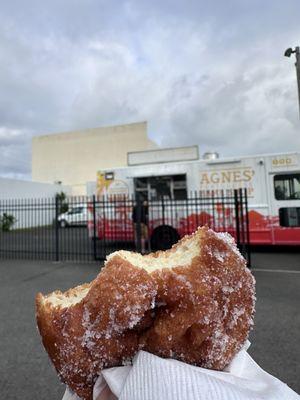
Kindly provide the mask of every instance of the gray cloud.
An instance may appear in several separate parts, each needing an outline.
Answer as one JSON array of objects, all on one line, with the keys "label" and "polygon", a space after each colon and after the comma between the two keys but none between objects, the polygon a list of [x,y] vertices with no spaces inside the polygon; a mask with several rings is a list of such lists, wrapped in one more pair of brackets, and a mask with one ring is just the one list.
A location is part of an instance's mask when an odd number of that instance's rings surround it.
[{"label": "gray cloud", "polygon": [[217,150],[224,155],[299,150],[300,144],[296,83],[293,61],[283,57],[283,52],[287,47],[299,44],[298,16],[300,11],[300,3],[296,0],[241,1],[235,0],[207,2],[201,1],[118,1],[74,0],[43,2],[28,0],[26,4],[13,0],[2,5],[0,20],[0,149],[1,153],[0,174],[8,176],[30,177],[30,144],[32,135],[148,119],[150,136],[160,144],[166,146],[199,144],[201,151]]}]

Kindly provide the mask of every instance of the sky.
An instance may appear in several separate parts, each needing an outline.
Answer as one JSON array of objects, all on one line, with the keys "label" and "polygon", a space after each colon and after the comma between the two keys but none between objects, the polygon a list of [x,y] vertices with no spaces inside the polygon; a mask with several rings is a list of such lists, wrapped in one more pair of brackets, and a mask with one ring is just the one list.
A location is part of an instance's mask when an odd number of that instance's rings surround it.
[{"label": "sky", "polygon": [[198,144],[201,154],[207,151],[216,151],[225,156],[280,152],[300,150],[300,127],[294,55],[290,59],[282,56],[286,48],[300,45],[300,0],[220,0],[216,1],[190,0],[138,0],[134,1],[112,0],[26,0],[11,0],[1,4],[0,21],[0,176],[31,179],[31,137],[37,135],[142,121],[148,121],[148,134],[159,146],[170,147]]}]

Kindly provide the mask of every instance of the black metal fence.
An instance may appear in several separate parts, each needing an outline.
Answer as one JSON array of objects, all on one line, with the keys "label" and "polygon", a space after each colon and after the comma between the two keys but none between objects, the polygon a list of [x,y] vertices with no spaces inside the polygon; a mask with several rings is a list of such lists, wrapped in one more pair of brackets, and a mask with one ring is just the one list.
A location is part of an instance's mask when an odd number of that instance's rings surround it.
[{"label": "black metal fence", "polygon": [[248,212],[247,195],[246,190],[240,189],[225,193],[221,191],[216,194],[204,191],[192,193],[188,199],[182,200],[161,199],[143,202],[138,199],[116,196],[108,198],[88,197],[71,197],[63,198],[8,200],[0,201],[0,258],[37,259],[60,261],[91,261],[104,259],[112,251],[123,249],[150,251],[168,248],[186,234],[190,234],[200,226],[206,225],[219,232],[228,232],[235,238],[240,249],[250,264]]}]

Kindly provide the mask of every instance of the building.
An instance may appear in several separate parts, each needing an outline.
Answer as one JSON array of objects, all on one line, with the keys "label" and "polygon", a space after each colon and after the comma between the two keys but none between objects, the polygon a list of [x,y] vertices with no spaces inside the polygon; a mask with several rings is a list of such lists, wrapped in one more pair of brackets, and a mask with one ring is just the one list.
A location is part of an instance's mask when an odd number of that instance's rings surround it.
[{"label": "building", "polygon": [[32,179],[36,181],[49,182],[47,183],[61,182],[62,184],[72,186],[72,195],[81,195],[86,194],[86,181],[95,180],[97,171],[103,169],[126,166],[127,164],[127,153],[133,151],[138,151],[152,149],[158,146],[147,137],[147,122],[142,122],[131,124],[89,129],[78,131],[38,136],[34,137],[32,143]]}]

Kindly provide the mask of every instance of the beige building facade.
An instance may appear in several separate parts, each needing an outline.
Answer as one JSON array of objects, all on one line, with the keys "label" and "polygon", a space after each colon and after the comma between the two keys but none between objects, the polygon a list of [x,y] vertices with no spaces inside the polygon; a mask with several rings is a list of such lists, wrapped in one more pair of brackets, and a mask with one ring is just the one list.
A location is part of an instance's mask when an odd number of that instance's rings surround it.
[{"label": "beige building facade", "polygon": [[147,150],[157,148],[156,144],[147,137],[147,122],[140,122],[131,124],[89,129],[78,131],[38,136],[34,137],[32,141],[32,179],[36,181],[52,183],[57,182],[72,186],[72,195],[81,195],[86,194],[86,182],[96,180],[96,174],[98,170],[127,166],[127,152]]}]

